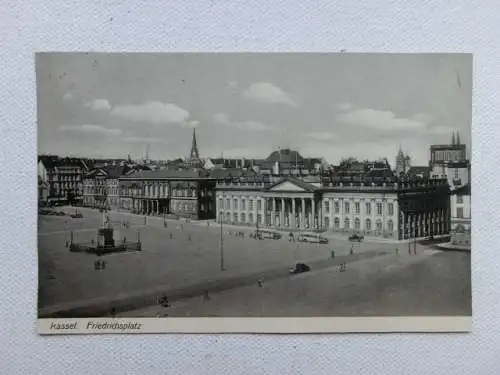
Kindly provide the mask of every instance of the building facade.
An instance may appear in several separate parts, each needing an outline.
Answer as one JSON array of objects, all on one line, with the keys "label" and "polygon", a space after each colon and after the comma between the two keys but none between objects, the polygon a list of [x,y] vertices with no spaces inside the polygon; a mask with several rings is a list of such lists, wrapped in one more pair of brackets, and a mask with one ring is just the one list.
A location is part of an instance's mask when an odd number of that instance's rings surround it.
[{"label": "building facade", "polygon": [[120,205],[120,196],[119,179],[121,175],[126,174],[129,170],[128,166],[112,165],[93,169],[84,175],[83,189],[84,191],[83,205],[88,207],[108,209],[118,209]]},{"label": "building facade", "polygon": [[160,170],[156,171],[141,171],[120,177],[120,208],[134,213],[157,216],[166,215],[172,215],[191,218],[196,220],[215,219],[215,179],[211,178],[209,174],[202,170]]},{"label": "building facade", "polygon": [[335,180],[331,182],[309,183],[298,178],[286,176],[267,181],[243,176],[232,180],[220,180],[217,184],[217,220],[227,224],[256,226],[291,231],[322,231],[352,233],[396,239],[398,240],[448,234],[450,229],[450,214],[448,194],[448,186],[445,180],[430,179],[400,180],[389,179],[358,182],[342,180]]},{"label": "building facade", "polygon": [[471,167],[470,162],[467,158],[466,153],[466,145],[460,143],[460,138],[458,132],[457,135],[453,134],[451,144],[437,145],[432,145],[430,148],[430,162],[431,176],[441,178],[445,175],[451,188],[467,185],[470,181]]},{"label": "building facade", "polygon": [[78,205],[83,203],[83,174],[85,171],[85,166],[81,159],[73,158],[59,158],[58,156],[46,155],[39,156],[37,169],[39,181],[43,182],[47,189],[46,202],[50,205],[56,205],[65,204]]},{"label": "building facade", "polygon": [[470,183],[453,191],[450,197],[450,203],[452,208],[451,221],[451,242],[455,245],[465,246],[470,248],[471,244],[471,192]]}]

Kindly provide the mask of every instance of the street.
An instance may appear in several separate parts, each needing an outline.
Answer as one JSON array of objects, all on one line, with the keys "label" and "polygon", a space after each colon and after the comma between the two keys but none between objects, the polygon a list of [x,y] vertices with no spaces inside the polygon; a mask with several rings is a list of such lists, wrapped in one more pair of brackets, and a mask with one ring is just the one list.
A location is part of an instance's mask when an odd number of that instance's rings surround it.
[{"label": "street", "polygon": [[[279,240],[254,240],[247,236],[254,228],[247,228],[244,238],[226,234],[234,229],[224,226],[224,271],[220,271],[220,226],[212,224],[209,228],[205,223],[184,223],[180,221],[168,221],[168,228],[163,228],[163,218],[148,218],[148,224],[144,227],[144,218],[124,213],[111,213],[111,218],[121,238],[126,237],[127,241],[135,241],[139,230],[144,251],[112,254],[102,258],[108,262],[105,270],[94,270],[95,255],[80,253],[70,253],[66,245],[72,229],[74,242],[89,242],[94,238],[101,221],[101,215],[98,211],[81,210],[84,217],[80,219],[54,216],[39,216],[39,309],[53,311],[89,304],[120,299],[125,300],[130,296],[143,296],[174,291],[187,296],[203,293],[203,286],[211,285],[216,288],[228,289],[231,285],[240,286],[251,282],[251,278],[264,272],[265,279],[278,277],[297,262],[312,263],[317,262],[320,269],[328,266],[334,249],[337,262],[341,262],[341,257],[350,255],[351,243],[340,240],[332,240],[328,245],[308,244],[289,242],[286,237]],[[377,255],[381,252],[395,252],[395,245],[361,243],[356,249],[355,257],[362,253]],[[228,280],[224,286],[212,284],[218,280]],[[124,219],[130,223],[130,228],[125,228],[120,224]],[[65,209],[69,213],[75,210]]]}]

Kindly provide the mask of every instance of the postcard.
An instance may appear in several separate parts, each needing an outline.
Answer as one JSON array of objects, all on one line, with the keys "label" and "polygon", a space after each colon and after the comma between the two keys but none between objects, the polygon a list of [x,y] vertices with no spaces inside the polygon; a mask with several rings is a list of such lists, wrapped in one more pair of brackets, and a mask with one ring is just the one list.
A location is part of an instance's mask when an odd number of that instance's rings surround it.
[{"label": "postcard", "polygon": [[264,53],[81,53],[36,53],[38,140],[38,333],[45,334],[154,333],[305,333],[392,332],[466,332],[472,330],[471,261],[471,196],[472,54]]}]

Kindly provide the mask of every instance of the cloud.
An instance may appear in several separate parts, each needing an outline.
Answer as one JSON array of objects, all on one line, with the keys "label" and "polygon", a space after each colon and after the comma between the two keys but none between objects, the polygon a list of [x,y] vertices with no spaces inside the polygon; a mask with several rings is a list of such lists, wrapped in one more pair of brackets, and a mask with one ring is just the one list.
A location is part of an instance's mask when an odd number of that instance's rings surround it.
[{"label": "cloud", "polygon": [[138,105],[123,105],[114,107],[111,112],[112,115],[133,121],[143,121],[152,123],[158,125],[172,123],[185,125],[190,117],[190,113],[174,104],[170,103],[164,103],[157,101],[152,101]]},{"label": "cloud", "polygon": [[431,135],[450,135],[451,134],[453,130],[447,127],[441,126],[434,126],[436,127],[432,127],[427,130],[427,133]]},{"label": "cloud", "polygon": [[104,99],[95,99],[89,102],[88,102],[84,105],[86,108],[90,108],[97,111],[106,111],[111,109],[111,106],[108,100]]},{"label": "cloud", "polygon": [[238,82],[236,81],[230,81],[226,83],[228,88],[233,90],[237,88],[238,86]]},{"label": "cloud", "polygon": [[260,122],[251,120],[241,121],[236,121],[230,119],[229,115],[222,113],[218,113],[213,115],[213,119],[214,123],[225,126],[228,126],[243,130],[250,131],[268,131],[272,130],[272,128]]},{"label": "cloud", "polygon": [[305,134],[306,137],[316,140],[320,141],[333,140],[337,139],[337,137],[335,134],[327,132],[313,132]]},{"label": "cloud", "polygon": [[338,114],[336,118],[339,122],[350,125],[390,132],[399,130],[412,131],[419,131],[426,130],[430,119],[429,117],[421,114],[408,118],[400,118],[396,117],[395,113],[391,111],[385,111],[370,109],[357,109],[344,113]]},{"label": "cloud", "polygon": [[200,122],[196,120],[192,120],[187,122],[184,124],[184,126],[192,128],[197,128],[200,123]]},{"label": "cloud", "polygon": [[85,125],[75,126],[66,126],[64,125],[60,127],[60,130],[67,131],[79,132],[88,133],[95,133],[109,135],[118,135],[122,133],[122,129],[110,129],[99,125],[83,124]]},{"label": "cloud", "polygon": [[296,106],[297,104],[291,96],[280,88],[270,83],[266,82],[252,83],[249,88],[244,91],[242,95],[244,98],[252,100],[263,103],[278,104],[285,104],[293,106]]},{"label": "cloud", "polygon": [[64,100],[68,100],[68,101],[73,99],[74,97],[73,93],[70,91],[69,91],[65,93],[63,97]]},{"label": "cloud", "polygon": [[131,137],[126,137],[125,136],[124,141],[128,143],[142,143],[140,144],[149,143],[167,143],[164,139],[157,137],[141,137],[129,136]]}]

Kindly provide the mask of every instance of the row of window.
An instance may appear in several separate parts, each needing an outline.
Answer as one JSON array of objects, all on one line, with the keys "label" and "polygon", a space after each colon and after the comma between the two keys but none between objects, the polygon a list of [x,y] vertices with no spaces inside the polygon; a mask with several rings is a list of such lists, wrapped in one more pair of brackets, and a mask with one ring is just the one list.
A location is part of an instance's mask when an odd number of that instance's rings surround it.
[{"label": "row of window", "polygon": [[[220,209],[231,209],[231,198],[226,198],[225,206],[223,198],[219,198],[219,205]],[[383,214],[383,205],[380,201],[375,204],[376,214],[380,216]],[[387,213],[389,217],[394,215],[394,203],[388,203],[387,208]],[[372,206],[371,202],[365,202],[365,211],[366,215],[371,215],[372,211]],[[351,207],[350,202],[344,202],[344,213],[349,215]],[[354,214],[360,214],[360,203],[355,201],[354,206]],[[340,211],[340,202],[334,202],[334,212],[338,214]],[[239,199],[234,197],[232,209],[237,211]],[[254,202],[252,199],[248,199],[248,210],[254,210]],[[329,214],[330,210],[330,206],[328,201],[325,201],[324,204],[325,213]],[[245,198],[241,198],[241,203],[240,210],[246,210],[246,202]],[[262,201],[257,199],[257,210],[261,210]]]},{"label": "row of window", "polygon": [[[254,214],[249,212],[248,216],[244,213],[232,213],[226,212],[225,217],[225,221],[231,221],[239,223],[252,224],[254,223]],[[383,223],[380,219],[375,222],[375,228],[373,228],[373,222],[369,219],[365,219],[365,225],[364,230],[368,231],[372,231],[374,229],[379,232],[381,232],[383,228]],[[387,220],[387,232],[394,232],[394,222],[391,220]],[[358,217],[354,221],[354,230],[361,230],[361,221]],[[346,229],[351,229],[351,221],[349,218],[345,218],[343,228]],[[334,229],[340,229],[340,220],[337,216],[334,220],[333,225]],[[257,222],[262,223],[262,219],[261,214],[256,214]],[[326,218],[324,225],[328,227],[328,222]],[[271,217],[268,217],[269,222]]]},{"label": "row of window", "polygon": [[[224,202],[223,198],[219,198],[219,208],[222,209],[231,209],[231,198],[226,198],[226,203],[224,206]],[[246,210],[247,208],[247,201],[244,197],[241,200],[240,210]],[[248,210],[253,210],[254,208],[254,200],[252,199],[248,199]],[[233,210],[238,210],[238,205],[239,199],[234,197],[233,202]],[[259,198],[257,201],[256,199],[257,205],[257,210],[261,210],[262,208],[262,202]]]},{"label": "row of window", "polygon": [[[376,215],[383,216],[383,203],[377,201],[375,204]],[[365,202],[365,215],[372,215],[372,202]],[[394,203],[387,203],[387,216],[394,216]],[[360,202],[354,202],[354,206],[353,208],[355,214],[360,214],[361,208]],[[350,202],[344,202],[344,213],[349,214],[351,210],[351,206]],[[340,202],[336,201],[334,204],[334,213],[340,213]],[[328,201],[324,201],[324,207],[325,213],[330,213],[330,205]]]}]

